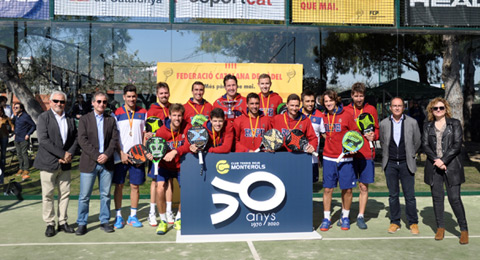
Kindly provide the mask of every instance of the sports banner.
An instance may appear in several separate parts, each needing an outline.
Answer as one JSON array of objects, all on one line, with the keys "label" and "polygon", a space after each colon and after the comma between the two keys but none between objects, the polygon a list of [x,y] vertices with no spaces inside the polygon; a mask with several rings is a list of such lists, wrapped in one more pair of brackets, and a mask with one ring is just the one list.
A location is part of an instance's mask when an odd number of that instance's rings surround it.
[{"label": "sports banner", "polygon": [[213,18],[236,19],[251,19],[274,20],[285,20],[285,0],[177,0],[175,7],[175,18]]},{"label": "sports banner", "polygon": [[480,26],[480,0],[406,0],[405,3],[406,16],[405,21],[406,25],[413,26],[422,26],[426,25],[433,26],[472,26],[476,27]]},{"label": "sports banner", "polygon": [[0,17],[9,18],[19,18],[32,19],[45,20],[49,19],[49,0],[0,0]]},{"label": "sports banner", "polygon": [[340,24],[373,24],[394,25],[394,0],[309,0],[292,0],[292,23],[317,23]]},{"label": "sports banner", "polygon": [[108,16],[131,17],[144,17],[169,18],[169,0],[55,0],[54,4],[55,8],[54,14],[57,15],[91,16]]},{"label": "sports banner", "polygon": [[188,153],[181,165],[181,171],[182,235],[258,233],[303,232],[312,232],[312,172],[311,155],[305,154],[296,154],[285,152],[275,153],[241,153],[219,154],[208,153],[204,156],[205,170],[201,175],[197,157]]},{"label": "sports banner", "polygon": [[204,98],[211,103],[226,93],[223,84],[223,78],[228,74],[236,75],[238,82],[237,92],[245,96],[251,92],[259,93],[258,80],[259,75],[264,73],[269,74],[272,80],[271,90],[278,93],[285,102],[288,96],[291,93],[301,94],[302,90],[303,70],[303,64],[273,64],[251,63],[157,63],[157,82],[166,82],[170,88],[170,102],[172,102],[184,104],[191,96],[191,90],[192,84],[196,81],[202,81],[205,85],[205,91]]}]

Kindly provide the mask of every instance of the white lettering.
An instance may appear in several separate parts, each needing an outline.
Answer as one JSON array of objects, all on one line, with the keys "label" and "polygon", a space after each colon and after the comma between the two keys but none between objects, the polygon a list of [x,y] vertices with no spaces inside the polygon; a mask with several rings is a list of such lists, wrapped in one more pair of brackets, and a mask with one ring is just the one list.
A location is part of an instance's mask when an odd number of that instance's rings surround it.
[{"label": "white lettering", "polygon": [[411,7],[415,7],[417,3],[424,6],[425,7],[455,7],[459,6],[472,7],[480,7],[480,0],[429,0],[410,0],[409,6]]}]

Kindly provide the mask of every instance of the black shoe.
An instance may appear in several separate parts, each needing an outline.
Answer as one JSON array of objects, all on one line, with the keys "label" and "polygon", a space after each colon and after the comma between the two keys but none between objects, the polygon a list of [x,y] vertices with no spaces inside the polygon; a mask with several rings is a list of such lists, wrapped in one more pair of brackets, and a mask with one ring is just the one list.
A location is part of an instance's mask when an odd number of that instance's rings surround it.
[{"label": "black shoe", "polygon": [[110,225],[107,223],[102,223],[104,224],[100,224],[100,229],[106,232],[107,233],[109,233],[114,232],[114,228]]},{"label": "black shoe", "polygon": [[75,232],[74,228],[70,227],[67,222],[62,225],[58,225],[58,232],[64,231],[66,233],[75,233]]},{"label": "black shoe", "polygon": [[83,235],[87,233],[87,226],[85,225],[79,225],[75,233],[77,235]]},{"label": "black shoe", "polygon": [[54,225],[48,225],[45,232],[45,236],[48,237],[52,237],[56,234],[55,230]]}]

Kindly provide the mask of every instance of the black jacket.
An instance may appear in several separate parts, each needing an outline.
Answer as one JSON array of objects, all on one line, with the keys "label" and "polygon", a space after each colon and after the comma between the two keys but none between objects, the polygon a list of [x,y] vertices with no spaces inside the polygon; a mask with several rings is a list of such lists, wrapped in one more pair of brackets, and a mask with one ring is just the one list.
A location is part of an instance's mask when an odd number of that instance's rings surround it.
[{"label": "black jacket", "polygon": [[[450,185],[458,185],[465,182],[465,178],[461,155],[462,141],[463,131],[459,120],[451,118],[446,118],[446,127],[442,137],[442,149],[443,155],[440,159],[444,162],[447,167],[446,173],[449,186]],[[422,140],[422,145],[427,157],[427,159],[425,167],[424,182],[429,185],[433,185],[433,175],[434,171],[440,171],[438,168],[433,166],[434,160],[439,158],[436,153],[436,147],[437,143],[434,124],[434,121],[424,123],[424,130]]]}]

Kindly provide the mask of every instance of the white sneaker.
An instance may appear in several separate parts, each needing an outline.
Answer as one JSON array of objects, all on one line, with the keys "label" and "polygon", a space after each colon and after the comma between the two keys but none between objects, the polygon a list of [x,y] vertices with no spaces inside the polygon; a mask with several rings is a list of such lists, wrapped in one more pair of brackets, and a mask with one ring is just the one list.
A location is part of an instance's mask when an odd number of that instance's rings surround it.
[{"label": "white sneaker", "polygon": [[158,225],[158,224],[155,213],[151,214],[153,213],[150,213],[148,218],[149,224],[150,226],[154,226],[153,227]]},{"label": "white sneaker", "polygon": [[173,212],[167,212],[167,223],[170,224],[174,224],[175,220]]}]

